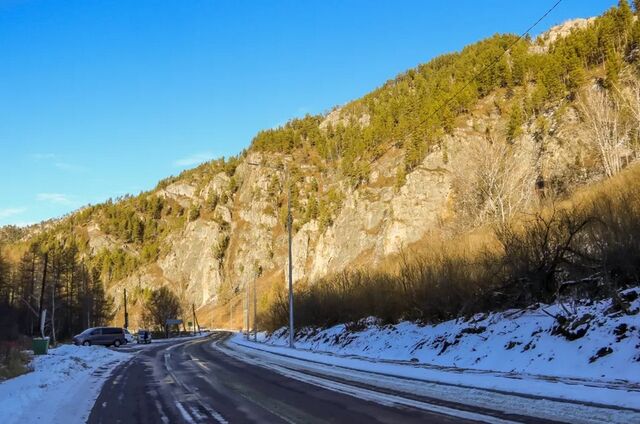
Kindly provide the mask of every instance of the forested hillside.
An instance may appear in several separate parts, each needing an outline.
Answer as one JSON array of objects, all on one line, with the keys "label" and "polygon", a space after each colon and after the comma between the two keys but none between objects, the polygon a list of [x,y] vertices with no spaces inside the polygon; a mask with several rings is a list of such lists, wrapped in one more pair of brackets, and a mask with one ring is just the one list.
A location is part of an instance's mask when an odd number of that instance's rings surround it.
[{"label": "forested hillside", "polygon": [[577,292],[599,297],[639,278],[640,232],[636,223],[639,211],[637,156],[640,150],[640,20],[627,1],[623,0],[600,17],[566,23],[534,39],[511,34],[497,35],[407,71],[363,97],[324,114],[294,119],[281,127],[258,133],[247,150],[235,157],[211,161],[160,182],[154,190],[86,207],[63,218],[24,229],[4,228],[0,236],[0,308],[4,333],[33,333],[38,307],[54,309],[55,326],[63,337],[94,323],[123,319],[122,293],[128,289],[134,327],[152,288],[167,286],[177,295],[186,312],[193,303],[204,316],[200,321],[220,326],[240,324],[242,290],[257,280],[261,326],[276,329],[287,320],[282,288],[285,277],[287,194],[291,187],[294,237],[294,273],[300,324],[328,325],[375,315],[389,321],[406,318],[436,321],[478,311],[553,300],[567,281],[584,281],[594,286]]}]

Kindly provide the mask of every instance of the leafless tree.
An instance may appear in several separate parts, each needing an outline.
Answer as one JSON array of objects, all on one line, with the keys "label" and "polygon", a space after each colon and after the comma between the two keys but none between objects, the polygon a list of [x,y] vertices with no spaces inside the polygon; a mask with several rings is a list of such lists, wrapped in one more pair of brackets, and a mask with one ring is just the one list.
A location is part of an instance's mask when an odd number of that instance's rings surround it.
[{"label": "leafless tree", "polygon": [[486,139],[474,141],[459,160],[454,179],[454,185],[461,211],[467,215],[474,216],[477,223],[497,220],[501,223],[507,222],[510,217],[524,209],[533,197],[536,178],[535,155],[532,147],[524,143],[512,145],[491,135]]},{"label": "leafless tree", "polygon": [[599,154],[605,174],[610,177],[618,173],[622,169],[624,156],[628,151],[628,132],[622,114],[622,109],[619,97],[611,94],[606,89],[595,87],[581,94],[578,104],[578,109],[590,133],[590,142]]},{"label": "leafless tree", "polygon": [[637,78],[629,77],[626,84],[620,88],[619,88],[617,93],[622,101],[626,114],[630,120],[629,124],[630,128],[629,136],[635,137],[636,141],[635,146],[631,146],[632,150],[636,150],[633,153],[637,155],[640,148],[637,141],[640,136],[640,82]]}]

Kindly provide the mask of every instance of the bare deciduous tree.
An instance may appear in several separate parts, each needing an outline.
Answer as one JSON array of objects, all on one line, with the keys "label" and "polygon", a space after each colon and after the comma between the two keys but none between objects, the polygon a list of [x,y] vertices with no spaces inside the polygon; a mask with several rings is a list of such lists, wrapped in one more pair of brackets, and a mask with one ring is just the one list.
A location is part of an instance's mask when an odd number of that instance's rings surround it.
[{"label": "bare deciduous tree", "polygon": [[591,134],[590,143],[598,151],[605,174],[610,177],[616,174],[622,169],[623,159],[628,152],[628,132],[622,114],[622,109],[619,98],[610,94],[607,90],[597,87],[581,94],[578,104],[578,109]]},{"label": "bare deciduous tree", "polygon": [[470,216],[474,216],[477,223],[495,220],[504,223],[513,215],[523,210],[532,199],[534,192],[536,178],[535,155],[532,147],[525,144],[511,145],[492,136],[487,139],[480,140],[472,144],[455,168],[454,186],[462,212]]},{"label": "bare deciduous tree", "polygon": [[637,78],[629,77],[625,86],[618,90],[618,95],[621,99],[630,122],[630,129],[629,134],[631,141],[635,139],[635,143],[631,143],[631,148],[636,156],[640,153],[640,143],[637,142],[640,137],[640,82]]}]

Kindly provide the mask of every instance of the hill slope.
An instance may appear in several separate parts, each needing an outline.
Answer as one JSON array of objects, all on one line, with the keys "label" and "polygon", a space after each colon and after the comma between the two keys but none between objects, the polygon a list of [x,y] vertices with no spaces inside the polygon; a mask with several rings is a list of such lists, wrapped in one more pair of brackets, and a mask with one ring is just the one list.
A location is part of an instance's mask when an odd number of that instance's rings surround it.
[{"label": "hill slope", "polygon": [[[621,110],[613,92],[630,101],[629,110],[638,110],[632,94],[638,89],[637,71],[640,24],[628,7],[618,7],[595,19],[568,24],[534,40],[519,40],[513,35],[498,35],[410,70],[369,94],[327,114],[292,120],[281,128],[259,132],[248,149],[237,157],[210,162],[159,183],[154,190],[83,209],[59,220],[20,232],[5,229],[6,253],[15,260],[25,252],[34,251],[31,275],[24,268],[17,280],[39,281],[43,259],[36,251],[43,245],[72,246],[115,299],[116,320],[122,320],[122,291],[129,289],[134,324],[148,289],[168,285],[186,306],[193,303],[208,315],[200,321],[226,323],[226,308],[213,316],[211,307],[225,305],[233,298],[239,312],[240,290],[258,277],[263,310],[272,291],[281,288],[286,260],[286,193],[290,184],[294,231],[293,279],[310,282],[348,268],[382,265],[386,258],[431,239],[446,240],[496,222],[505,223],[522,212],[534,209],[545,199],[560,198],[583,186],[620,171],[637,157],[637,132],[632,131],[634,115]],[[629,123],[613,142],[597,139],[597,122],[589,126],[589,112],[600,108]],[[73,270],[54,276],[63,293],[73,282]]]}]

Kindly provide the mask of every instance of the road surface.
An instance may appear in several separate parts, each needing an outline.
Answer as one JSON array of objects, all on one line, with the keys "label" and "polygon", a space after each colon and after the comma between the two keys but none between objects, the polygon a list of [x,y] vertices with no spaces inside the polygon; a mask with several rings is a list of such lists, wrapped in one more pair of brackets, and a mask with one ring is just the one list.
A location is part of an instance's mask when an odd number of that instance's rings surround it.
[{"label": "road surface", "polygon": [[343,381],[327,380],[321,376],[281,373],[234,357],[224,343],[229,333],[217,332],[208,337],[181,342],[153,345],[141,348],[133,359],[117,368],[105,384],[90,414],[89,423],[266,423],[427,423],[507,422],[511,420],[529,422],[539,421],[529,418],[509,416],[456,404],[434,405],[435,410],[456,411],[453,415],[425,410],[424,405],[434,401],[405,396],[402,407],[387,399],[397,399],[398,394]]}]

